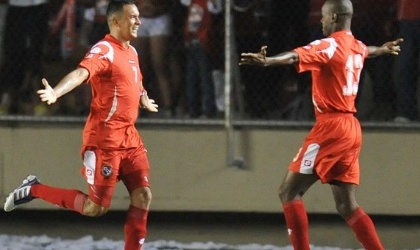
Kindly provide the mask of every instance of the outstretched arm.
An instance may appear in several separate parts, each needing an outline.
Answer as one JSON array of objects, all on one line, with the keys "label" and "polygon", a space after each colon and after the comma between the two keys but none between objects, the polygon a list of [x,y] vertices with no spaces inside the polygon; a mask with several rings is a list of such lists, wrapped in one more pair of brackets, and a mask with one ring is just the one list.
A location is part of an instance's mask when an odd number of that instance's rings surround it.
[{"label": "outstretched arm", "polygon": [[56,102],[58,98],[69,92],[82,83],[89,77],[89,71],[84,68],[77,68],[68,74],[53,88],[49,85],[47,80],[43,77],[42,82],[45,88],[37,91],[37,92],[40,97],[41,101],[45,102],[49,105]]},{"label": "outstretched arm", "polygon": [[267,46],[262,46],[260,52],[256,53],[242,53],[239,65],[251,65],[264,66],[287,65],[293,64],[297,62],[298,62],[299,58],[298,54],[296,52],[292,51],[284,52],[279,54],[275,56],[269,57],[266,56],[266,52]]},{"label": "outstretched arm", "polygon": [[393,41],[390,41],[385,43],[381,46],[380,47],[376,46],[368,46],[368,57],[371,58],[382,55],[387,54],[398,55],[399,51],[401,50],[399,44],[404,41],[402,40],[404,39],[400,38]]}]

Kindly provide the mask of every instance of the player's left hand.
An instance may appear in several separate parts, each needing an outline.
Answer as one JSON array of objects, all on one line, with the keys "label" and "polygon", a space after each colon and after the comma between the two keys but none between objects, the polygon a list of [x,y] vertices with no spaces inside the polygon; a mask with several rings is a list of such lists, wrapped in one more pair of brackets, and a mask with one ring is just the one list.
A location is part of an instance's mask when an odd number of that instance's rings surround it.
[{"label": "player's left hand", "polygon": [[258,65],[262,66],[266,64],[267,62],[266,53],[267,55],[266,49],[267,51],[267,46],[262,46],[260,52],[256,53],[241,53],[241,58],[239,64],[240,65]]},{"label": "player's left hand", "polygon": [[147,95],[143,95],[142,97],[141,95],[140,104],[142,105],[140,105],[142,109],[145,109],[151,112],[158,112],[158,106],[153,99],[149,99]]},{"label": "player's left hand", "polygon": [[383,44],[382,47],[385,51],[386,54],[398,55],[401,50],[400,46],[399,44],[403,42],[403,38],[400,38],[393,41],[390,41]]}]

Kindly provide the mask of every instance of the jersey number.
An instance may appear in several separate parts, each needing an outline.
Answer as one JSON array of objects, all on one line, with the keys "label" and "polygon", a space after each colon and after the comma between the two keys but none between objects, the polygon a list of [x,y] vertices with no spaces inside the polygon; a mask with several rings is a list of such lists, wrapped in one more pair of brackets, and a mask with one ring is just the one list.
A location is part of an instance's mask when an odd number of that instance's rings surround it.
[{"label": "jersey number", "polygon": [[138,72],[136,67],[134,66],[132,66],[133,71],[134,73],[135,83],[139,82],[138,81]]},{"label": "jersey number", "polygon": [[358,90],[358,86],[360,78],[361,71],[363,66],[363,59],[361,55],[360,54],[356,54],[354,55],[350,55],[347,60],[346,65],[346,84],[343,88],[343,94],[344,96],[348,96],[357,95]]}]

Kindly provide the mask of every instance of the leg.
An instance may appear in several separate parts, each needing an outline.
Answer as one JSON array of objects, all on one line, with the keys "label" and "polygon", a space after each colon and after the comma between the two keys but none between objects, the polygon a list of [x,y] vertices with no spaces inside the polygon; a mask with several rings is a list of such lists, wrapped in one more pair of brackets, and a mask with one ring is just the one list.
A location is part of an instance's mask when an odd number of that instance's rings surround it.
[{"label": "leg", "polygon": [[[100,201],[94,201],[81,191],[73,189],[67,189],[49,186],[47,185],[41,184],[38,178],[30,174],[23,182],[22,185],[9,194],[3,209],[7,212],[11,211],[19,205],[27,203],[36,198],[39,198],[47,202],[62,208],[65,208],[87,216],[99,216],[105,214],[108,210],[109,205],[97,205],[105,202],[108,204],[110,199],[106,198]],[[102,194],[113,193],[113,187],[103,187],[105,188],[90,186],[91,193],[90,194],[92,198],[99,193]],[[97,190],[96,194],[91,190]]]},{"label": "leg", "polygon": [[[28,38],[29,42],[26,59],[26,70],[25,79],[19,91],[20,111],[21,112],[27,114],[33,114],[35,105],[38,103],[38,97],[35,91],[42,87],[41,80],[43,74],[44,48],[45,43],[48,33],[48,24],[49,16],[47,4],[40,4],[42,5],[30,7],[30,13],[28,13],[27,17],[29,21],[27,24],[28,28]],[[35,22],[32,20],[38,20]]]},{"label": "leg", "polygon": [[[7,113],[16,113],[18,108],[17,101],[19,97],[18,94],[18,90],[24,79],[25,71],[26,32],[25,18],[18,17],[25,16],[20,7],[9,6],[6,14],[3,38],[3,47],[2,62],[0,74],[0,88],[1,94],[7,93],[9,102],[6,105]],[[16,32],[18,30],[21,32]]]},{"label": "leg", "polygon": [[148,178],[148,170],[147,173],[141,171],[137,171],[132,173],[125,176],[123,180],[126,187],[130,194],[130,206],[128,211],[124,228],[125,236],[125,250],[132,250],[134,249],[139,250],[144,242],[147,232],[147,221],[149,209],[152,197],[151,190],[144,181],[146,176]]},{"label": "leg", "polygon": [[[173,92],[172,93],[172,106],[171,108],[175,116],[180,114],[177,114],[178,110],[182,116],[185,112],[185,64],[182,62],[185,62],[185,54],[184,45],[182,42],[182,38],[172,37],[171,44],[176,48],[172,48],[169,54],[169,64],[171,80],[171,84]],[[179,41],[176,39],[180,39]]]},{"label": "leg", "polygon": [[39,198],[45,201],[60,207],[75,211],[83,215],[95,217],[105,214],[110,206],[117,179],[117,175],[111,173],[117,173],[119,169],[115,167],[110,169],[110,175],[105,179],[102,173],[103,169],[102,166],[119,166],[120,160],[118,153],[111,151],[105,151],[89,147],[85,147],[82,151],[84,167],[83,172],[89,184],[89,196],[79,190],[59,188],[45,185],[40,183],[39,179],[35,176],[31,175],[27,177],[19,187],[9,194],[3,209],[8,212],[12,210],[18,205],[29,202],[35,198]]},{"label": "leg", "polygon": [[289,202],[300,200],[304,194],[318,179],[317,175],[309,174],[302,174],[292,171],[288,171],[280,187],[279,196],[283,204]]},{"label": "leg", "polygon": [[150,168],[146,150],[142,147],[138,147],[137,149],[129,150],[126,155],[126,157],[122,160],[119,173],[120,178],[126,187],[130,197],[130,205],[128,210],[124,228],[125,238],[125,250],[140,250],[147,234],[147,221],[149,209],[152,197],[149,180]]},{"label": "leg", "polygon": [[290,171],[288,171],[280,187],[279,194],[282,203],[287,226],[290,239],[295,250],[309,250],[308,220],[306,210],[301,198],[304,194],[319,178],[315,175],[306,175]]},{"label": "leg", "polygon": [[197,55],[196,50],[192,47],[188,47],[186,50],[186,70],[185,74],[186,74],[185,78],[186,88],[186,98],[187,110],[190,118],[194,118],[198,117],[201,113],[200,112],[199,104],[200,104],[198,96],[199,96],[198,81],[199,81],[198,72],[198,68]]},{"label": "leg", "polygon": [[212,71],[210,59],[210,55],[208,53],[205,49],[201,47],[197,51],[199,58],[198,62],[199,66],[198,68],[200,77],[201,100],[201,109],[203,113],[209,118],[213,117],[216,112],[216,104],[214,90],[214,83],[212,77]]},{"label": "leg", "polygon": [[167,35],[159,35],[150,37],[150,48],[152,57],[151,58],[152,63],[154,72],[157,79],[159,88],[159,92],[161,96],[162,107],[167,109],[171,107],[172,103],[172,89],[170,84],[169,75],[170,74],[169,67],[167,61],[169,53],[168,52],[169,41],[170,37]]},{"label": "leg", "polygon": [[31,195],[35,198],[39,198],[54,205],[77,212],[85,216],[94,217],[98,217],[107,213],[110,205],[110,202],[114,188],[113,186],[99,186],[89,185],[89,195],[86,194],[78,190],[59,188],[41,184],[37,185],[34,185],[31,190]]},{"label": "leg", "polygon": [[393,76],[394,71],[388,69],[394,69],[394,58],[386,57],[378,57],[371,60],[366,61],[370,61],[371,67],[369,71],[372,81],[373,95],[373,99],[376,106],[374,113],[380,114],[373,117],[373,118],[383,120],[390,120],[395,118],[395,113],[396,91]]},{"label": "leg", "polygon": [[396,77],[398,94],[397,95],[397,108],[398,116],[414,120],[418,118],[417,109],[417,102],[415,94],[417,91],[417,83],[415,74],[418,63],[418,57],[416,57],[415,47],[417,46],[414,36],[415,32],[415,28],[410,21],[401,21],[399,26],[402,37],[404,37],[404,42],[401,46],[401,50],[400,55],[395,59],[397,60],[396,67]]},{"label": "leg", "polygon": [[338,213],[344,218],[349,226],[350,226],[365,249],[369,250],[373,250],[384,249],[380,241],[373,223],[369,216],[365,212],[361,207],[357,204],[355,196],[356,186],[355,184],[339,182],[333,182],[331,186]]}]

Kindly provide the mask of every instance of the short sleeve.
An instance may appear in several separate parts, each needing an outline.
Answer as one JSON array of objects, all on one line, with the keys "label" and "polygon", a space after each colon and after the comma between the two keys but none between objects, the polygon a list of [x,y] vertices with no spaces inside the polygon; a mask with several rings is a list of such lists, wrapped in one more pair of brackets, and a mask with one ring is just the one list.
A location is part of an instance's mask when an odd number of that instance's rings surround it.
[{"label": "short sleeve", "polygon": [[85,68],[89,71],[89,77],[88,81],[94,76],[103,73],[107,72],[111,68],[111,64],[113,60],[114,54],[112,46],[107,42],[103,41],[98,43],[94,45],[81,61],[78,66]]},{"label": "short sleeve", "polygon": [[334,39],[330,38],[323,39],[314,41],[309,44],[305,46],[299,47],[294,50],[299,56],[299,61],[296,66],[298,72],[311,71],[315,70],[315,71],[319,70],[321,66],[329,62],[332,57],[337,49],[337,45]]}]

